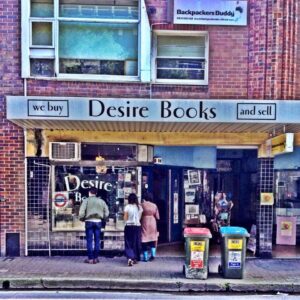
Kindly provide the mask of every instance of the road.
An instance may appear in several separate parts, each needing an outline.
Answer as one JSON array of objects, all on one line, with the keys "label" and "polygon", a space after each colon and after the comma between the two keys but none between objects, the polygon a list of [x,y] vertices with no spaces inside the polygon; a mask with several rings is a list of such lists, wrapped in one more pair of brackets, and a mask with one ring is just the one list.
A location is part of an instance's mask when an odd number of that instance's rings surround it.
[{"label": "road", "polygon": [[98,292],[84,291],[80,292],[64,291],[9,291],[5,292],[0,292],[0,299],[11,299],[18,300],[29,299],[36,300],[34,299],[51,300],[68,300],[72,299],[89,300],[94,300],[98,299],[105,300],[111,299],[134,300],[144,300],[148,299],[159,300],[200,300],[250,300],[248,299],[255,300],[293,300],[300,299],[300,295],[289,295],[285,294],[269,295],[242,295],[230,294],[226,295],[216,294],[195,294],[189,295],[185,294],[157,293],[138,293],[116,292]]}]

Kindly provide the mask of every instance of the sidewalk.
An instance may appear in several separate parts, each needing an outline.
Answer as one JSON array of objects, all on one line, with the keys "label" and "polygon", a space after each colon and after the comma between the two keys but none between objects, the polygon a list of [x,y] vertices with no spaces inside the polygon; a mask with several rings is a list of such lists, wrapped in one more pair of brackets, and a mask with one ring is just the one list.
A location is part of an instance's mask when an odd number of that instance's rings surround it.
[{"label": "sidewalk", "polygon": [[207,280],[186,279],[182,272],[184,257],[158,257],[152,262],[140,262],[132,267],[127,267],[125,257],[116,257],[112,258],[100,257],[100,264],[92,265],[82,263],[85,257],[71,256],[55,256],[53,257],[28,257],[0,258],[0,288],[5,289],[70,289],[119,290],[152,291],[183,292],[193,291],[198,292],[273,292],[300,293],[300,259],[280,259],[264,260],[252,258],[246,260],[246,273],[244,279],[224,279],[218,274],[217,269],[221,259],[214,257],[209,260],[210,273]]}]

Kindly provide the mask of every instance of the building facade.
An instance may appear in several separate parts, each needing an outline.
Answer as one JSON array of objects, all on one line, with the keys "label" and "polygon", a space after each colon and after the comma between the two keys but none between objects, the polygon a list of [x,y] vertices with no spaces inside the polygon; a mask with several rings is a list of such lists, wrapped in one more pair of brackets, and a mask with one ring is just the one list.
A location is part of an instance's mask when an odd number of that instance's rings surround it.
[{"label": "building facade", "polygon": [[[235,207],[232,213],[232,223],[250,228],[256,224],[256,253],[263,257],[271,257],[273,245],[281,239],[275,235],[280,224],[289,227],[283,235],[283,243],[296,243],[299,193],[298,184],[299,148],[300,84],[297,79],[300,74],[300,44],[299,5],[296,0],[284,1],[218,1],[212,4],[205,0],[201,6],[195,1],[131,0],[73,0],[9,0],[1,3],[1,79],[0,98],[1,114],[0,231],[1,237],[0,250],[2,255],[22,255],[72,252],[84,249],[84,234],[81,223],[76,219],[76,213],[88,187],[94,185],[105,191],[111,212],[104,238],[104,249],[122,249],[122,210],[129,192],[136,192],[140,198],[145,190],[153,191],[162,214],[160,243],[180,241],[183,227],[192,224],[199,225],[200,215],[205,215],[207,227],[213,215],[214,194],[220,189],[232,194]],[[286,133],[294,133],[293,152],[273,156],[266,147],[267,140]],[[274,202],[266,203],[262,200],[262,193],[274,198]],[[292,217],[281,220],[276,217]]]}]

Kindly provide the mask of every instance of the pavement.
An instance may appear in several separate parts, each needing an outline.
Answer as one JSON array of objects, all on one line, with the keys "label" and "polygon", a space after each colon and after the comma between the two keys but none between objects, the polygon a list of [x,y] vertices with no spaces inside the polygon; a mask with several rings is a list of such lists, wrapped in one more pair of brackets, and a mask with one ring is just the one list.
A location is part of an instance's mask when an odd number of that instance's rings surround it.
[{"label": "pavement", "polygon": [[0,289],[5,290],[9,289],[26,290],[30,289],[81,290],[155,291],[164,292],[210,292],[262,293],[300,293],[300,259],[269,259],[247,258],[245,265],[245,275],[243,279],[227,279],[218,274],[218,266],[220,262],[220,257],[210,257],[208,278],[203,280],[199,279],[186,279],[183,272],[184,257],[180,256],[175,257],[159,256],[152,262],[140,262],[132,267],[127,267],[126,257],[100,257],[100,264],[87,264],[83,262],[86,257],[80,256],[54,256],[50,257],[36,256],[26,257],[0,258]]}]

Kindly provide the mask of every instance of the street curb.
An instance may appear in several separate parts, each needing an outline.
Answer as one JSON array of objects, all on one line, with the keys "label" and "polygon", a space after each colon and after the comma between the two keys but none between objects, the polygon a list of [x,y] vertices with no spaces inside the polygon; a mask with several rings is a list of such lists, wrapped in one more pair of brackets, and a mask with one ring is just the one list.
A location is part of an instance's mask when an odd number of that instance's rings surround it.
[{"label": "street curb", "polygon": [[214,292],[243,293],[275,293],[279,292],[286,293],[300,293],[300,284],[290,283],[286,284],[270,282],[258,283],[253,282],[245,283],[226,282],[220,283],[217,282],[213,283],[202,280],[188,280],[184,281],[180,280],[159,280],[155,281],[151,280],[123,279],[109,279],[97,278],[93,279],[89,278],[53,278],[47,277],[45,278],[9,278],[5,280],[1,279],[0,282],[0,290],[74,290],[107,290],[130,291],[146,291],[169,292]]}]

